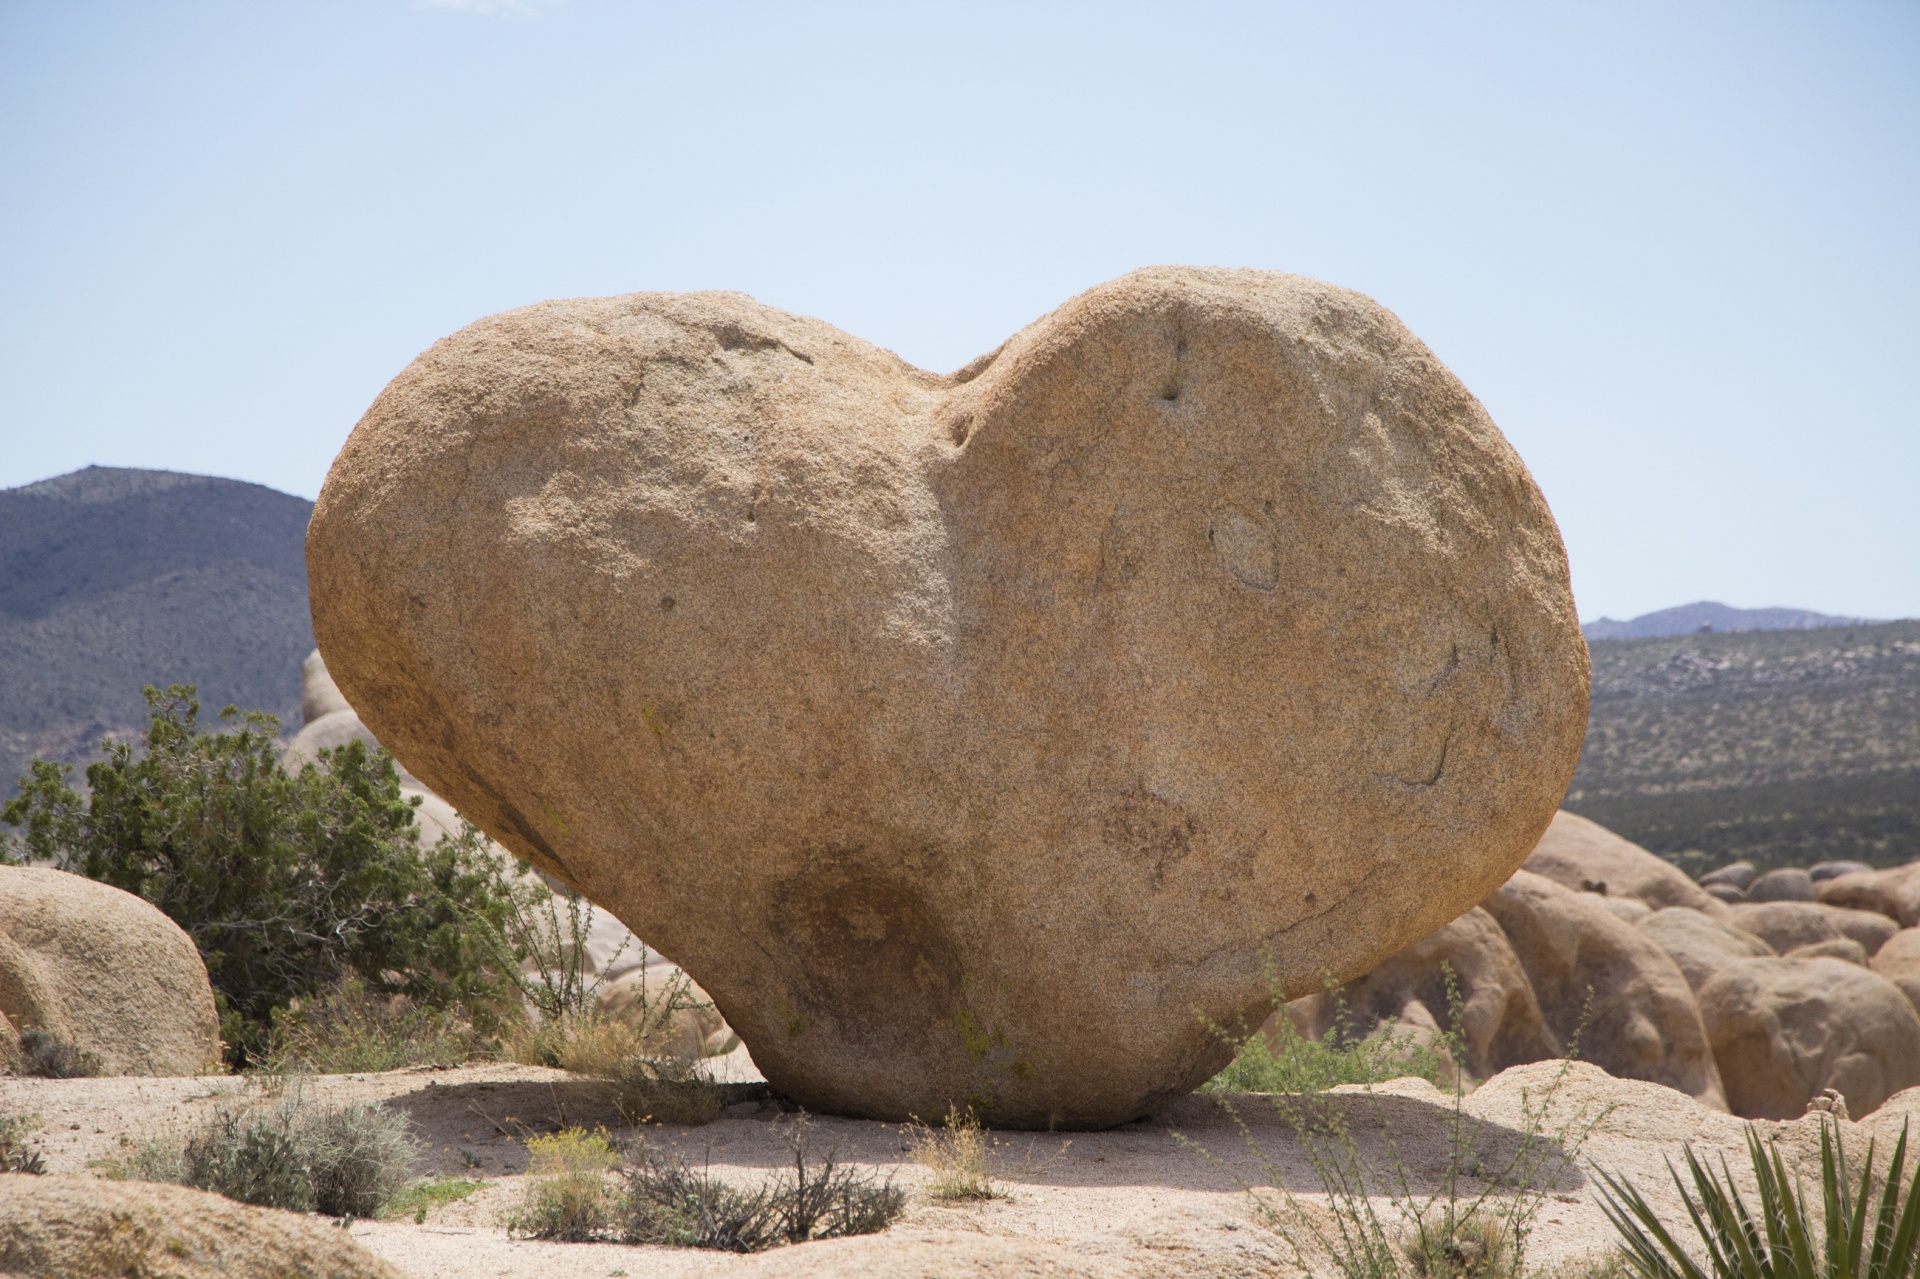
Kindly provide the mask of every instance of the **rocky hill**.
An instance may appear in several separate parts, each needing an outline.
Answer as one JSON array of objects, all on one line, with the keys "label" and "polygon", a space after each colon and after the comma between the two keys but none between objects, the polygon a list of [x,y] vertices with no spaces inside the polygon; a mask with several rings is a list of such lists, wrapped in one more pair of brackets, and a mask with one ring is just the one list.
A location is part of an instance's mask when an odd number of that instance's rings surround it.
[{"label": "rocky hill", "polygon": [[1623,622],[1604,617],[1583,625],[1582,630],[1588,640],[1648,638],[1691,634],[1826,628],[1875,624],[1872,620],[1820,614],[1802,609],[1773,607],[1744,610],[1708,600],[1656,611]]},{"label": "rocky hill", "polygon": [[210,713],[227,704],[298,714],[300,661],[313,645],[307,608],[303,538],[312,503],[255,484],[171,472],[93,467],[0,493],[0,796],[11,797],[15,780],[35,753],[76,761],[89,755],[103,734],[130,731],[145,722],[141,689],[147,684],[197,683]]},{"label": "rocky hill", "polygon": [[1847,858],[1888,865],[1920,858],[1920,620],[1869,625],[1593,642],[1593,702],[1585,748],[1565,805],[1696,872],[1737,856],[1766,867]]}]

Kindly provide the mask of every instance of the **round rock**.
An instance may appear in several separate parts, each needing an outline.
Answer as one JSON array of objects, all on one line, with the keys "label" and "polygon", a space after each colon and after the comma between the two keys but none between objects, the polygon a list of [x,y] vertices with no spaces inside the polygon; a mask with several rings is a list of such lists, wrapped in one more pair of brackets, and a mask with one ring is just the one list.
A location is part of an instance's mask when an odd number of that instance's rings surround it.
[{"label": "round rock", "polygon": [[1589,674],[1558,531],[1536,485],[1476,400],[1394,316],[1362,296],[1295,276],[1157,267],[1090,290],[952,376],[933,375],[827,325],[728,294],[648,294],[544,304],[486,319],[433,346],[383,392],[354,431],[323,487],[307,541],[316,637],[344,697],[413,774],[521,856],[606,907],[704,986],[773,1084],[808,1108],[896,1120],[970,1103],[998,1125],[1107,1126],[1201,1083],[1231,1056],[1214,1027],[1251,1032],[1282,998],[1357,976],[1461,914],[1507,878],[1543,833],[1570,778],[1584,730]]}]

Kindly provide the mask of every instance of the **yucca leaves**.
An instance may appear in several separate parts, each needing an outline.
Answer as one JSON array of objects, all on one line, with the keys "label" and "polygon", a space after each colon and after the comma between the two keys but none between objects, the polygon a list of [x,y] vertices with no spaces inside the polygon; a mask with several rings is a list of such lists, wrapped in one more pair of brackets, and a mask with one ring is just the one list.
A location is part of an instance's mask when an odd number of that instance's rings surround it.
[{"label": "yucca leaves", "polygon": [[1877,1197],[1873,1182],[1875,1143],[1871,1141],[1855,1186],[1837,1123],[1824,1119],[1821,1130],[1821,1214],[1810,1218],[1798,1175],[1790,1172],[1776,1145],[1763,1143],[1750,1125],[1745,1136],[1758,1198],[1757,1215],[1735,1182],[1723,1156],[1717,1170],[1700,1159],[1689,1144],[1682,1149],[1687,1178],[1668,1160],[1668,1168],[1691,1223],[1695,1249],[1685,1248],[1632,1183],[1600,1170],[1600,1206],[1617,1233],[1624,1260],[1640,1279],[1915,1279],[1916,1253],[1920,1251],[1920,1196],[1904,1176],[1909,1132],[1904,1124]]}]

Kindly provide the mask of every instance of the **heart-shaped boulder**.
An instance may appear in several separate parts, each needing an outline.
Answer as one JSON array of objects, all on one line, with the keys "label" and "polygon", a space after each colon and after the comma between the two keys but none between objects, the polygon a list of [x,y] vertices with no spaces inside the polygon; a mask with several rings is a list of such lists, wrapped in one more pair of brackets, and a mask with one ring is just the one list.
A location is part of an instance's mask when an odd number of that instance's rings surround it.
[{"label": "heart-shaped boulder", "polygon": [[1205,1081],[1231,1056],[1221,1032],[1260,1026],[1274,1001],[1360,974],[1480,902],[1526,858],[1566,789],[1584,734],[1588,673],[1559,534],[1538,489],[1477,401],[1390,313],[1364,297],[1296,276],[1157,267],[1088,291],[952,376],[935,376],[829,326],[728,294],[647,294],[541,304],[483,320],[431,347],[382,392],[341,451],[314,512],[308,546],[315,633],[338,684],[370,728],[415,775],[521,856],[600,903],[704,986],[773,1084],[809,1108],[896,1120],[968,1104],[1003,1126],[1103,1126]]}]

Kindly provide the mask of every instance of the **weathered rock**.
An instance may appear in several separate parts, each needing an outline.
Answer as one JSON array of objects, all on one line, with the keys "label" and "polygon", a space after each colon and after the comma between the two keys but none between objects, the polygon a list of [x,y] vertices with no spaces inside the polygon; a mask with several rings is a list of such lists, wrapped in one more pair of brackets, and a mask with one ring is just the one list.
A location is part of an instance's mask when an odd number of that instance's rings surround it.
[{"label": "weathered rock", "polygon": [[1570,889],[1604,893],[1607,897],[1635,899],[1655,910],[1675,906],[1707,911],[1720,909],[1708,893],[1675,866],[1596,823],[1561,809],[1524,864],[1526,870],[1546,877]]},{"label": "weathered rock", "polygon": [[1730,908],[1730,923],[1766,941],[1779,955],[1806,946],[1847,937],[1859,943],[1870,956],[1898,931],[1894,923],[1876,912],[1836,907],[1819,903],[1792,901],[1738,904]]},{"label": "weathered rock", "polygon": [[1676,964],[1648,933],[1615,917],[1591,894],[1567,890],[1545,877],[1522,870],[1486,900],[1485,907],[1503,929],[1531,982],[1547,1026],[1562,1044],[1578,1038],[1581,1057],[1618,1076],[1668,1085],[1716,1107],[1727,1104],[1690,985]]},{"label": "weathered rock", "polygon": [[1920,1083],[1920,1016],[1896,986],[1870,970],[1833,958],[1752,959],[1727,967],[1700,989],[1699,1003],[1734,1113],[1750,1118],[1793,1119],[1825,1088],[1839,1091],[1856,1120],[1872,1111],[1894,1092]]},{"label": "weathered rock", "polygon": [[1598,896],[1599,902],[1614,915],[1629,924],[1638,924],[1650,917],[1653,911],[1646,903],[1636,898],[1624,897]]},{"label": "weathered rock", "polygon": [[130,1276],[153,1279],[401,1279],[400,1273],[365,1249],[328,1219],[245,1205],[212,1193],[178,1186],[71,1176],[0,1175],[0,1274],[65,1279]]},{"label": "weathered rock", "polygon": [[1837,878],[1842,875],[1869,872],[1873,869],[1868,863],[1850,860],[1822,861],[1808,868],[1809,878],[1817,885],[1827,880]]},{"label": "weathered rock", "polygon": [[1831,958],[1865,967],[1869,967],[1867,951],[1857,940],[1845,937],[1836,937],[1831,939],[1797,946],[1783,952],[1783,957],[1795,959]]},{"label": "weathered rock", "polygon": [[[1370,1033],[1390,1018],[1411,1031],[1456,1031],[1465,1050],[1467,1071],[1482,1079],[1511,1066],[1559,1055],[1560,1047],[1546,1028],[1531,985],[1505,934],[1487,912],[1477,907],[1351,983],[1295,1002],[1274,1016],[1294,1015],[1296,1026],[1309,1037],[1318,1039],[1334,1031],[1353,1037]],[[1460,1005],[1458,1026],[1453,1023],[1445,969],[1451,969]]]},{"label": "weathered rock", "polygon": [[1672,907],[1655,912],[1638,925],[1676,964],[1695,992],[1719,970],[1743,959],[1772,956],[1776,953],[1768,943],[1734,925],[1686,908]]},{"label": "weathered rock", "polygon": [[0,1011],[17,1031],[41,1030],[97,1058],[105,1074],[194,1075],[218,1066],[221,1052],[215,1003],[205,967],[189,936],[149,902],[109,885],[50,868],[0,866]]},{"label": "weathered rock", "polygon": [[1705,885],[1705,891],[1714,899],[1725,904],[1733,904],[1743,902],[1747,900],[1745,891],[1726,881]]},{"label": "weathered rock", "polygon": [[1920,924],[1920,862],[1898,867],[1843,875],[1822,882],[1818,888],[1819,901],[1833,905],[1875,911],[1895,920],[1904,929]]},{"label": "weathered rock", "polygon": [[1159,267],[1095,288],[949,378],[932,375],[826,325],[722,293],[551,302],[487,319],[433,346],[381,394],[334,463],[309,530],[315,634],[344,695],[414,774],[516,852],[608,908],[701,982],[781,1091],[814,1109],[902,1120],[973,1096],[1003,1125],[1109,1125],[1206,1079],[1228,1051],[1204,1024],[1257,1026],[1282,997],[1361,974],[1475,904],[1536,844],[1571,773],[1583,731],[1588,671],[1556,527],[1526,471],[1469,393],[1390,314],[1362,297],[1293,276]]},{"label": "weathered rock", "polygon": [[1817,892],[1807,871],[1801,868],[1779,868],[1765,873],[1754,880],[1747,890],[1747,901],[1759,903],[1783,901],[1794,902],[1812,902],[1817,900]]},{"label": "weathered rock", "polygon": [[1877,912],[1829,905],[1822,903],[1818,906],[1842,935],[1858,942],[1869,956],[1876,954],[1880,948],[1900,931],[1896,922]]},{"label": "weathered rock", "polygon": [[1898,987],[1920,1011],[1920,929],[1907,929],[1899,932],[1879,949],[1871,958],[1869,966]]},{"label": "weathered rock", "polygon": [[1718,884],[1724,884],[1744,893],[1757,876],[1757,869],[1753,863],[1748,861],[1737,861],[1723,866],[1701,876],[1699,883],[1703,888]]}]

